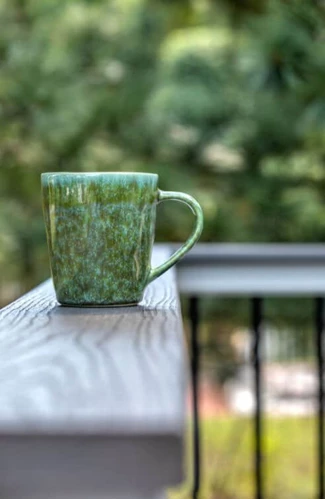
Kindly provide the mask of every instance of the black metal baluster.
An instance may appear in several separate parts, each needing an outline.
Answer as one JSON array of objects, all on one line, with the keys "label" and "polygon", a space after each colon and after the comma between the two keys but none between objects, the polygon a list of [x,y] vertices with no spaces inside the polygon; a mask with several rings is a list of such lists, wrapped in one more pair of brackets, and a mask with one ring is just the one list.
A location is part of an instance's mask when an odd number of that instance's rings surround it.
[{"label": "black metal baluster", "polygon": [[193,415],[193,493],[193,499],[197,499],[198,497],[200,485],[200,440],[199,417],[199,404],[198,399],[199,393],[198,388],[199,366],[199,347],[198,336],[199,316],[198,297],[191,297],[189,300],[189,314],[191,329],[191,365],[192,387]]},{"label": "black metal baluster", "polygon": [[318,494],[317,498],[322,499],[324,498],[324,382],[323,377],[324,367],[323,344],[324,314],[324,298],[315,298],[315,315],[316,337],[317,374],[318,376],[318,401],[317,424],[317,430],[318,434],[317,438],[317,480]]},{"label": "black metal baluster", "polygon": [[262,311],[263,302],[261,298],[252,298],[252,322],[253,344],[253,355],[254,377],[255,410],[254,421],[255,456],[255,498],[259,499],[263,499],[262,459],[263,461],[262,444],[262,412],[261,389],[261,333]]}]

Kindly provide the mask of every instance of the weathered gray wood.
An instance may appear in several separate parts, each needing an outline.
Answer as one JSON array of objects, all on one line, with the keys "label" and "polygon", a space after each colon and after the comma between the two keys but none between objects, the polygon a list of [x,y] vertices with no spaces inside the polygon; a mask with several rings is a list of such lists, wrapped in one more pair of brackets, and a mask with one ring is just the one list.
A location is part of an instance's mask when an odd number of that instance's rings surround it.
[{"label": "weathered gray wood", "polygon": [[181,478],[181,469],[183,456],[179,441],[176,436],[167,435],[163,436],[152,435],[148,434],[135,436],[80,435],[71,436],[53,435],[42,436],[38,435],[6,435],[0,437],[1,450],[0,455],[0,498],[6,498],[156,498],[160,498],[166,487],[177,483]]},{"label": "weathered gray wood", "polygon": [[[23,496],[16,497],[10,497],[10,500],[89,500],[89,496],[81,495],[66,495],[58,497],[59,496],[47,496],[49,495],[43,496],[27,496],[23,494]],[[140,497],[135,497],[132,492],[127,498],[124,494],[121,498],[121,496],[110,496],[105,495],[95,496],[90,496],[91,500],[167,500],[167,497],[165,493],[159,493],[153,497],[146,498]],[[3,498],[2,500],[8,500]]]},{"label": "weathered gray wood", "polygon": [[[152,495],[159,490],[180,480],[182,475],[182,444],[184,428],[184,396],[186,377],[182,324],[173,269],[148,286],[143,302],[137,307],[108,309],[104,308],[82,309],[61,307],[56,303],[51,282],[47,282],[0,311],[0,454],[0,496],[4,492],[7,497],[53,495],[57,497],[131,496]],[[165,246],[154,250],[153,265],[161,263],[171,253]],[[95,485],[92,494],[87,485]],[[51,471],[57,479],[50,481]]]},{"label": "weathered gray wood", "polygon": [[310,245],[270,244],[257,245],[245,244],[199,244],[179,263],[177,271],[178,284],[180,292],[186,294],[232,296],[286,296],[316,296],[325,294],[325,245],[317,244]]},{"label": "weathered gray wood", "polygon": [[[18,496],[10,497],[10,500],[89,500],[89,495],[80,495],[48,496],[48,494],[39,496],[39,495],[26,496],[24,493],[23,496]],[[161,492],[153,497],[135,497],[134,493],[130,493],[130,496],[126,497],[125,495],[121,496],[112,496],[105,494],[104,496],[102,495],[90,496],[91,500],[167,500],[167,496],[165,492],[161,493]],[[7,498],[3,498],[0,500],[8,500]]]}]

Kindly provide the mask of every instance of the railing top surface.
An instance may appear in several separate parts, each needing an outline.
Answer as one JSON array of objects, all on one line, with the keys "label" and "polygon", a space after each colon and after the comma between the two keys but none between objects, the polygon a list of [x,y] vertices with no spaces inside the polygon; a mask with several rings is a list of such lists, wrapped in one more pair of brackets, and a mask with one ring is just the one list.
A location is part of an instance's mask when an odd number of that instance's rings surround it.
[{"label": "railing top surface", "polygon": [[308,261],[316,259],[318,261],[325,261],[325,244],[280,244],[276,243],[272,244],[246,244],[240,243],[236,244],[230,243],[200,243],[193,248],[190,253],[186,255],[179,265],[182,266],[187,266],[197,262],[204,263],[216,262],[225,260],[234,261],[268,261],[291,260],[303,260]]},{"label": "railing top surface", "polygon": [[177,272],[179,291],[188,295],[249,296],[325,296],[325,245],[317,244],[199,244],[179,263]]},{"label": "railing top surface", "polygon": [[[175,275],[172,269],[148,286],[143,301],[139,306],[126,308],[74,308],[62,307],[57,304],[51,281],[46,282],[0,311],[0,408],[0,432],[30,432],[97,433],[182,434],[184,424],[184,399],[185,377],[183,334]],[[158,265],[170,255],[169,247],[159,246],[153,252],[153,264]]]}]

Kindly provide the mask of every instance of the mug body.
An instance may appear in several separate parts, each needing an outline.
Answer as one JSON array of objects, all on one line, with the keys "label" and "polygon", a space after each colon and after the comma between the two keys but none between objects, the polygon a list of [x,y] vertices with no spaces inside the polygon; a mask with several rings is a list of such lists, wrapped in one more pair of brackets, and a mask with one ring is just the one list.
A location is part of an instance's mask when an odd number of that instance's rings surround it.
[{"label": "mug body", "polygon": [[43,206],[52,275],[57,298],[61,304],[72,306],[90,306],[129,305],[138,303],[142,298],[144,289],[148,282],[151,256],[155,230],[156,209],[158,193],[156,174],[126,173],[44,173],[42,177]]}]

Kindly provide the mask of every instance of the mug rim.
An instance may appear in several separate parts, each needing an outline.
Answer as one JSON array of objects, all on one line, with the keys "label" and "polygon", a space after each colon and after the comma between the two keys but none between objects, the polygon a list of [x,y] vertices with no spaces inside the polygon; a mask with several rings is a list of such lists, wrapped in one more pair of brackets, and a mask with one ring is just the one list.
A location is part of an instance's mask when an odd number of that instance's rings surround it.
[{"label": "mug rim", "polygon": [[158,177],[158,174],[154,173],[142,172],[134,172],[130,171],[126,172],[77,172],[70,172],[67,171],[63,172],[45,172],[41,173],[41,176],[55,175],[59,176],[63,176],[67,175],[72,176],[76,176],[81,175],[86,176],[107,175],[121,175],[119,176],[128,175],[133,175],[150,176],[154,176]]}]

